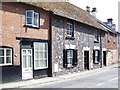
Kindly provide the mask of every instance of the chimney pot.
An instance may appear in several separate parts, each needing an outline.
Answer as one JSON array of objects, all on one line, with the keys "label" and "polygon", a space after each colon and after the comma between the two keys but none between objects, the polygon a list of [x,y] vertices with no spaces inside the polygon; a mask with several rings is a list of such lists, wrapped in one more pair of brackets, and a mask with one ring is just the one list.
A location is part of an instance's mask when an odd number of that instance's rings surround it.
[{"label": "chimney pot", "polygon": [[112,18],[108,18],[107,21],[107,23],[111,28],[113,24],[112,22],[114,20]]},{"label": "chimney pot", "polygon": [[88,6],[86,6],[86,10],[89,14],[90,12],[90,7]]},{"label": "chimney pot", "polygon": [[94,7],[92,10],[92,12],[97,12],[97,9]]},{"label": "chimney pot", "polygon": [[97,10],[95,7],[91,9],[93,10],[90,12],[92,12],[92,16],[96,18],[96,14]]}]

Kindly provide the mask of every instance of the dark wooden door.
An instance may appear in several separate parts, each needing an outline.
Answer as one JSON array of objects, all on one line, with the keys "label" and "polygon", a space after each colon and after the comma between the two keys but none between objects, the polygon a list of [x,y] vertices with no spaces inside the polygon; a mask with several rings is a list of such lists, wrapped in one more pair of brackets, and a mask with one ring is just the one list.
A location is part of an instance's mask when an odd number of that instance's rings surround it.
[{"label": "dark wooden door", "polygon": [[84,68],[85,70],[89,70],[89,51],[84,51]]},{"label": "dark wooden door", "polygon": [[103,65],[106,66],[107,65],[106,60],[106,51],[103,51]]}]

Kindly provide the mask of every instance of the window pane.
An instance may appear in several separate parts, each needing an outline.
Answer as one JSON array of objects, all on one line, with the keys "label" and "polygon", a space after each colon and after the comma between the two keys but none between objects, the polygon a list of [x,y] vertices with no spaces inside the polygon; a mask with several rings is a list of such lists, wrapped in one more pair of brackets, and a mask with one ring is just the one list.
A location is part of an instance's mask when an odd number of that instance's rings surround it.
[{"label": "window pane", "polygon": [[38,13],[34,13],[34,25],[38,26],[38,22],[39,18]]},{"label": "window pane", "polygon": [[0,57],[0,64],[4,64],[4,57]]},{"label": "window pane", "polygon": [[35,43],[35,50],[39,50],[39,44],[37,43]]},{"label": "window pane", "polygon": [[41,60],[40,63],[40,67],[47,67],[47,61],[45,60]]},{"label": "window pane", "polygon": [[45,44],[45,50],[47,50],[47,44]]},{"label": "window pane", "polygon": [[67,51],[67,57],[70,57],[70,51]]},{"label": "window pane", "polygon": [[72,64],[73,59],[71,58],[68,59],[68,64]]},{"label": "window pane", "polygon": [[70,50],[70,56],[73,57],[73,50]]},{"label": "window pane", "polygon": [[6,57],[6,63],[11,63],[11,57]]},{"label": "window pane", "polygon": [[37,59],[38,61],[39,57],[39,52],[37,50],[35,53],[35,59]]},{"label": "window pane", "polygon": [[11,56],[11,50],[6,50],[6,56]]},{"label": "window pane", "polygon": [[44,58],[48,59],[47,58],[47,52],[44,53]]},{"label": "window pane", "polygon": [[47,58],[47,52],[41,52],[41,57],[42,59]]},{"label": "window pane", "polygon": [[98,51],[95,51],[95,56],[98,56]]},{"label": "window pane", "polygon": [[23,54],[26,54],[26,50],[23,50]]},{"label": "window pane", "polygon": [[43,44],[43,50],[47,49],[45,48],[45,44]]},{"label": "window pane", "polygon": [[31,50],[28,50],[28,54],[31,54]]},{"label": "window pane", "polygon": [[28,57],[28,67],[32,67],[32,58],[29,54]]},{"label": "window pane", "polygon": [[27,17],[32,17],[33,11],[27,11]]},{"label": "window pane", "polygon": [[0,56],[4,56],[4,50],[1,50],[0,48]]},{"label": "window pane", "polygon": [[69,28],[69,24],[67,24],[67,30],[69,30],[70,26]]},{"label": "window pane", "polygon": [[27,18],[27,24],[31,24],[32,26],[32,18]]},{"label": "window pane", "polygon": [[43,45],[45,44],[41,43],[35,43],[35,50],[43,50]]},{"label": "window pane", "polygon": [[23,55],[23,68],[27,68],[27,61],[25,60],[27,60],[25,55],[24,57]]},{"label": "window pane", "polygon": [[38,68],[39,66],[39,60],[35,60],[35,68]]}]

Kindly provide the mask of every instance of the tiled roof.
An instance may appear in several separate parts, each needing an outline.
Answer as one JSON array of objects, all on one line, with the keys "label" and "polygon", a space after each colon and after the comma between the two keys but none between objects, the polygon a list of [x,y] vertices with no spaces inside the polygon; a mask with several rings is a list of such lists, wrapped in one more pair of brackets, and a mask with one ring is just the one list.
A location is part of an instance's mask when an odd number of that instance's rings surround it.
[{"label": "tiled roof", "polygon": [[106,29],[106,30],[111,32],[114,33],[118,33],[114,30],[116,29],[114,29],[105,23],[97,19],[97,20],[100,24],[100,25]]},{"label": "tiled roof", "polygon": [[94,17],[84,10],[74,5],[67,2],[27,2],[25,3],[30,4],[41,8],[47,11],[52,11],[54,14],[64,17],[77,21],[91,26],[105,31],[105,29],[98,23]]}]

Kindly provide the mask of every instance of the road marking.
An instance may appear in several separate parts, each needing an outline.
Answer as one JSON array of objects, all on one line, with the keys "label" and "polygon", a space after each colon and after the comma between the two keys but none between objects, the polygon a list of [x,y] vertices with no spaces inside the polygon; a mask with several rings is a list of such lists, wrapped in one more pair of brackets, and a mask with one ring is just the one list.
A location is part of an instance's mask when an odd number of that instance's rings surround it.
[{"label": "road marking", "polygon": [[[119,78],[120,77],[116,77],[108,81],[106,81],[106,84],[108,82],[114,81],[115,80]],[[101,85],[105,84],[105,82],[104,82],[97,84],[97,86],[101,86]]]},{"label": "road marking", "polygon": [[100,86],[104,84],[104,82],[101,83],[96,86]]},{"label": "road marking", "polygon": [[119,78],[117,77],[114,78],[108,81],[109,82],[113,81]]}]

